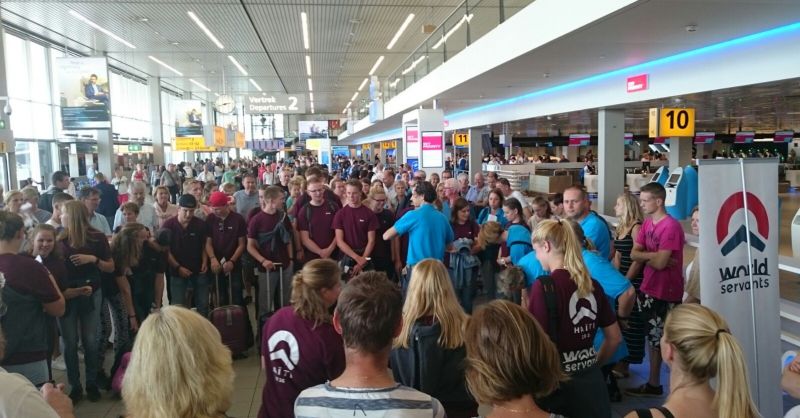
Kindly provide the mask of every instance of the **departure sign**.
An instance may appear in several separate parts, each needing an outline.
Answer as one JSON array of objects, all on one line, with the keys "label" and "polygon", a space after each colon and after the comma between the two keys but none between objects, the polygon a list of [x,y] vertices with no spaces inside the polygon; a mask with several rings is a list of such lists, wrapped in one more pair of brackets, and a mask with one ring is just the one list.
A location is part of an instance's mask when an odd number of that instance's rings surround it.
[{"label": "departure sign", "polygon": [[654,108],[650,110],[650,126],[649,133],[651,137],[661,136],[662,137],[695,137],[695,108],[664,108],[658,109]]}]

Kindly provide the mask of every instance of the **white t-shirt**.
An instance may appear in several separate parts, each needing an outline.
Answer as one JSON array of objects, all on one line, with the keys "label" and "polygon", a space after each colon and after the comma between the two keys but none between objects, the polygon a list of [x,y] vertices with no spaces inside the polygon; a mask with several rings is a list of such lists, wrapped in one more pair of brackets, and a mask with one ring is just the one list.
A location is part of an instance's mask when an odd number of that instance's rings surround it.
[{"label": "white t-shirt", "polygon": [[32,383],[23,376],[19,374],[6,372],[4,369],[0,368],[0,418],[12,418],[16,417],[37,418],[58,418],[57,414],[46,402],[40,392],[36,390]]},{"label": "white t-shirt", "polygon": [[529,206],[527,199],[518,191],[513,191],[509,197],[517,199],[520,203],[523,209],[524,209]]}]

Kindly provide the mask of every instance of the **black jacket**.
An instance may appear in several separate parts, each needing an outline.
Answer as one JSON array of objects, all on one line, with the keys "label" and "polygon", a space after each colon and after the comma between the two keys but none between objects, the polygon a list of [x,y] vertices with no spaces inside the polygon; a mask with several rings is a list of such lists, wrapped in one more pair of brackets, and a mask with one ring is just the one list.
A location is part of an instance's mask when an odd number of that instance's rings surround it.
[{"label": "black jacket", "polygon": [[437,342],[442,331],[439,323],[428,325],[423,321],[418,320],[411,331],[409,348],[396,348],[392,350],[390,358],[391,367],[395,378],[398,382],[423,392],[437,399],[444,404],[446,410],[449,403],[475,403],[467,390],[464,372],[466,349],[462,346],[456,349],[442,349]]}]

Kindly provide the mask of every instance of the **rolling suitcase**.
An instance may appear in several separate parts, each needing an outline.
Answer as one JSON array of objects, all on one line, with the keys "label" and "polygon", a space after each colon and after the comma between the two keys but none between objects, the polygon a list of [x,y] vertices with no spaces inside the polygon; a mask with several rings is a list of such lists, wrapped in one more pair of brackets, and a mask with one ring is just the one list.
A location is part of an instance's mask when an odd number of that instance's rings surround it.
[{"label": "rolling suitcase", "polygon": [[269,285],[270,272],[267,272],[266,289],[264,289],[262,294],[262,289],[259,289],[259,299],[265,297],[267,301],[271,301],[273,310],[270,313],[257,308],[258,326],[257,337],[260,344],[263,333],[265,323],[277,310],[284,306],[285,301],[283,299],[283,265],[280,263],[273,263],[277,269],[278,277],[278,295],[272,295],[272,286]]},{"label": "rolling suitcase", "polygon": [[[231,304],[218,307],[211,311],[209,319],[219,332],[223,343],[229,348],[234,356],[238,356],[244,353],[248,348],[248,342],[247,333],[252,331],[247,329],[249,322],[247,317],[247,313],[244,307]],[[231,282],[232,278],[229,273],[228,278],[229,301],[232,301],[232,286]],[[215,275],[216,281],[216,293],[217,301],[221,300],[219,296],[219,275]]]}]

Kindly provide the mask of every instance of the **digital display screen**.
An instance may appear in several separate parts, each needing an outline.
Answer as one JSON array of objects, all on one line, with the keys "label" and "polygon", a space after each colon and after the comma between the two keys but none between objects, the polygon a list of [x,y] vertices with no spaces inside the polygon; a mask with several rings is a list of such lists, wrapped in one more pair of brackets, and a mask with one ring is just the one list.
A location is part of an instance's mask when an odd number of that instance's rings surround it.
[{"label": "digital display screen", "polygon": [[677,183],[681,176],[681,174],[673,174],[669,177],[668,182],[669,183]]}]

